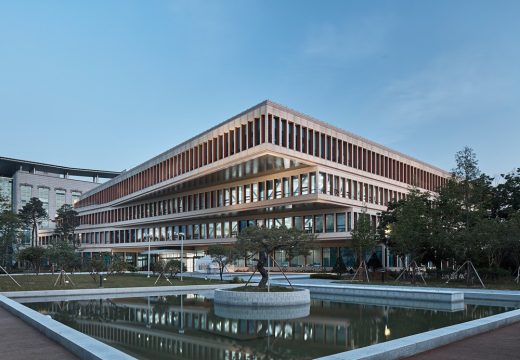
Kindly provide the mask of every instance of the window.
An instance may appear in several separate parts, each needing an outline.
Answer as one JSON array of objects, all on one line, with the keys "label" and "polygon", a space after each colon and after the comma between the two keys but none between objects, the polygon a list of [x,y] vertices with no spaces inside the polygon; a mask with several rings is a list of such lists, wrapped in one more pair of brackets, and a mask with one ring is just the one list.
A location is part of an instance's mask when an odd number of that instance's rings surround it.
[{"label": "window", "polygon": [[258,182],[259,200],[261,201],[265,200],[265,184],[264,182],[260,182],[259,184]]},{"label": "window", "polygon": [[232,205],[237,204],[237,190],[234,186],[232,189],[231,187],[231,200],[230,204]]},{"label": "window", "polygon": [[22,207],[26,205],[29,202],[32,195],[32,187],[28,185],[21,185],[20,189],[21,193],[21,205]]},{"label": "window", "polygon": [[302,174],[301,177],[301,183],[302,181],[301,189],[302,195],[306,195],[309,193],[308,190],[308,175],[306,174]]},{"label": "window", "polygon": [[229,206],[230,204],[230,190],[225,188],[224,193],[225,206]]},{"label": "window", "polygon": [[282,196],[282,190],[281,181],[280,179],[276,179],[274,180],[275,186],[275,198],[281,198]]},{"label": "window", "polygon": [[211,224],[208,224],[208,239],[214,239],[215,237],[215,227],[213,223],[209,223]]},{"label": "window", "polygon": [[201,239],[205,239],[207,238],[206,235],[206,224],[201,224],[200,227],[200,237]]},{"label": "window", "polygon": [[293,123],[289,123],[288,126],[288,145],[289,149],[294,149],[294,125]]},{"label": "window", "polygon": [[55,195],[56,193],[56,210],[60,209],[65,203],[66,201],[66,194],[65,190],[56,190]]},{"label": "window", "polygon": [[[48,217],[49,215],[49,188],[40,187],[39,189],[38,187],[38,197],[43,204],[43,208],[44,208],[47,214]],[[50,225],[49,224],[48,220],[44,220],[42,223],[43,228],[44,227],[48,227]]]},{"label": "window", "polygon": [[284,197],[288,197],[290,196],[289,179],[290,178],[283,178],[283,195]]},{"label": "window", "polygon": [[305,216],[304,219],[304,230],[308,233],[312,233],[313,231],[313,217],[311,216]]},{"label": "window", "polygon": [[307,128],[303,127],[302,128],[302,142],[301,146],[302,150],[303,153],[307,153]]},{"label": "window", "polygon": [[249,185],[245,185],[245,203],[250,203],[251,201],[251,186]]},{"label": "window", "polygon": [[337,213],[336,216],[336,232],[345,232],[345,213]]},{"label": "window", "polygon": [[287,122],[286,120],[282,120],[281,123],[281,127],[282,135],[281,133],[282,141],[282,145],[283,147],[287,147]]},{"label": "window", "polygon": [[193,227],[193,239],[199,239],[200,235],[200,229],[199,224],[194,224]]},{"label": "window", "polygon": [[273,180],[269,180],[266,182],[267,194],[267,200],[269,200],[273,199]]},{"label": "window", "polygon": [[302,224],[303,226],[302,220],[304,219],[300,216],[296,216],[295,218],[294,216],[294,228],[300,230],[302,230]]},{"label": "window", "polygon": [[221,224],[220,222],[215,224],[215,230],[216,234],[215,234],[217,239],[223,238],[222,237],[222,222]]},{"label": "window", "polygon": [[217,206],[219,207],[223,206],[224,201],[224,197],[223,192],[222,190],[217,190]]},{"label": "window", "polygon": [[223,223],[223,228],[224,232],[223,237],[225,238],[229,238],[230,236],[230,223],[227,221]]},{"label": "window", "polygon": [[323,215],[317,215],[314,217],[315,225],[315,232],[318,233],[322,233],[324,228],[323,223]]},{"label": "window", "polygon": [[237,189],[237,203],[240,204],[243,202],[243,190],[242,186],[239,186]]},{"label": "window", "polygon": [[[300,129],[300,125],[295,125],[295,140],[296,138],[295,149],[296,151],[300,151],[301,149],[301,144]],[[292,124],[291,125],[292,127]]]},{"label": "window", "polygon": [[318,187],[318,192],[321,194],[325,194],[325,184],[326,174],[321,172],[320,171],[318,182],[319,180]]},{"label": "window", "polygon": [[326,214],[325,217],[325,223],[326,227],[325,230],[327,233],[332,232],[334,232],[334,214]]},{"label": "window", "polygon": [[310,193],[312,194],[316,193],[317,184],[316,183],[316,173],[310,173],[310,186],[311,184]]},{"label": "window", "polygon": [[276,145],[280,145],[280,130],[279,119],[278,117],[274,117],[274,144]]},{"label": "window", "polygon": [[320,146],[319,148],[320,140],[319,132],[315,132],[314,135],[315,140],[314,143],[314,156],[318,157],[320,156],[319,151],[320,153]]},{"label": "window", "polygon": [[298,176],[293,176],[291,177],[292,181],[292,195],[294,196],[298,196],[299,194],[299,181]]},{"label": "window", "polygon": [[259,145],[260,143],[261,128],[260,123],[260,119],[256,119],[254,120],[255,126],[255,145]]}]

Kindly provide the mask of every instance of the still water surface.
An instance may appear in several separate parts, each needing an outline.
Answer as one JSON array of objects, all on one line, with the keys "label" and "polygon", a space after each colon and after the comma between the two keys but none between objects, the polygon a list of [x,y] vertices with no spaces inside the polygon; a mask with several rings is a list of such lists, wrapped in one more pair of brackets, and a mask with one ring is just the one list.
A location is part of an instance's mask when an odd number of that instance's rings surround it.
[{"label": "still water surface", "polygon": [[276,320],[271,319],[290,316],[290,311],[280,309],[280,314],[262,314],[256,309],[242,309],[225,317],[216,316],[213,302],[209,297],[201,295],[179,295],[143,298],[125,298],[45,302],[26,305],[42,313],[51,315],[54,319],[140,359],[160,360],[165,359],[252,359],[310,359],[353,349],[495,314],[512,309],[505,307],[474,305],[464,305],[463,310],[455,311],[409,308],[394,306],[358,304],[312,299],[309,316],[294,319]]}]

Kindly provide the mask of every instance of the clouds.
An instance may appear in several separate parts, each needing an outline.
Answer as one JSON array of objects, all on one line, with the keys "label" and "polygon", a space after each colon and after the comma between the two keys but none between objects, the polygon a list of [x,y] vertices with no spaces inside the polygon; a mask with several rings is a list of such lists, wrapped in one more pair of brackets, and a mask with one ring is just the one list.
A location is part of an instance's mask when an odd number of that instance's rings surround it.
[{"label": "clouds", "polygon": [[498,44],[493,45],[488,47],[463,47],[439,54],[417,70],[408,72],[402,76],[388,80],[386,84],[362,110],[362,119],[373,123],[376,128],[389,136],[385,138],[385,143],[447,168],[451,166],[453,153],[465,145],[473,147],[482,159],[483,170],[492,174],[502,171],[507,171],[517,163],[516,155],[510,152],[510,145],[520,132],[519,120],[520,116],[520,95],[518,87],[520,83],[520,73],[517,66],[519,58],[512,49],[502,47]]},{"label": "clouds", "polygon": [[347,17],[340,23],[324,23],[313,25],[309,30],[303,42],[302,51],[304,55],[321,60],[329,60],[343,62],[353,62],[381,54],[386,49],[386,42],[394,24],[394,17],[381,15],[373,15],[356,18],[357,17]]},{"label": "clouds", "polygon": [[450,53],[444,54],[432,60],[416,72],[412,72],[403,77],[390,81],[377,96],[368,112],[370,116],[384,122],[390,122],[394,126],[405,127],[423,123],[443,121],[462,121],[470,124],[492,114],[496,116],[503,116],[507,118],[518,115],[518,109],[514,105],[519,99],[516,87],[520,79],[518,73],[514,74],[515,63],[506,58],[468,49],[461,49]]}]

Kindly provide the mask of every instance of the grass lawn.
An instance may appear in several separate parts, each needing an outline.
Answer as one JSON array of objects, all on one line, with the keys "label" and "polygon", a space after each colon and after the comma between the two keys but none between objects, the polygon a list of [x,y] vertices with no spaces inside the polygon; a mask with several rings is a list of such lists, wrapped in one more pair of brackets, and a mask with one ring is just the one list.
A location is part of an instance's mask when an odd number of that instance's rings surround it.
[{"label": "grass lawn", "polygon": [[[78,289],[99,288],[99,277],[95,275],[95,281],[92,276],[83,274],[79,275],[68,275],[74,284],[54,285],[57,278],[58,274],[53,275],[42,274],[38,275],[20,275],[12,277],[23,287],[18,287],[8,276],[0,276],[0,292],[13,291],[47,290],[70,289]],[[139,274],[115,274],[104,277],[108,280],[103,281],[103,288],[140,287],[153,286],[158,276],[152,276],[148,279],[145,275]],[[189,277],[185,276],[182,282],[177,278],[171,281],[174,286],[212,284],[223,283],[220,281]],[[170,286],[171,284],[162,278],[157,282],[157,286]]]}]

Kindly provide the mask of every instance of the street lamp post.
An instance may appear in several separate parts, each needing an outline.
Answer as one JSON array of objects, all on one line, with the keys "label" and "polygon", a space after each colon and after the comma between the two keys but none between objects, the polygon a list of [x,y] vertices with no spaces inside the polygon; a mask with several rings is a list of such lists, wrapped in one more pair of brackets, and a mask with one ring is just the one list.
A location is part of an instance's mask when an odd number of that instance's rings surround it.
[{"label": "street lamp post", "polygon": [[147,278],[150,278],[150,268],[151,256],[150,252],[151,254],[151,245],[150,238],[148,238],[148,273]]},{"label": "street lamp post", "polygon": [[181,238],[181,256],[180,273],[180,280],[182,283],[183,279],[183,254],[184,250],[183,249],[184,239],[184,235],[182,235]]}]

